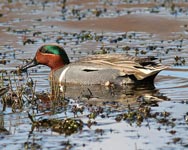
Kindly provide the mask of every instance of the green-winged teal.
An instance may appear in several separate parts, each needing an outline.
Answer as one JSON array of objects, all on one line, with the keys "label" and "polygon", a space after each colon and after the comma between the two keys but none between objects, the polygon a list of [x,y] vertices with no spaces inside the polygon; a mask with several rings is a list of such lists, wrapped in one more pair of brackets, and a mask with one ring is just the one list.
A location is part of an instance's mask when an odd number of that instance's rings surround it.
[{"label": "green-winged teal", "polygon": [[125,54],[104,54],[92,55],[70,63],[69,59],[63,47],[57,44],[45,44],[40,47],[37,51],[35,56],[33,60],[27,64],[21,67],[21,71],[31,67],[42,64],[50,67],[51,69],[50,77],[54,77],[52,78],[59,83],[87,85],[102,85],[115,84],[119,85],[143,83],[153,84],[154,79],[158,73],[162,70],[166,68],[166,67],[160,64],[153,61],[156,58],[152,57],[142,58],[130,56]]}]

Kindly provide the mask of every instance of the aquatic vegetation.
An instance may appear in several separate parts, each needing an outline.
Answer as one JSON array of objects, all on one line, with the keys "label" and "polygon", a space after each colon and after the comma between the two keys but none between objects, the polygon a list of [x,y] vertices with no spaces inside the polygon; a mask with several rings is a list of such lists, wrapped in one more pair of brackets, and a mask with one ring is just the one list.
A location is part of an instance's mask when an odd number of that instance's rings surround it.
[{"label": "aquatic vegetation", "polygon": [[0,64],[6,65],[7,61],[8,60],[3,59],[1,61],[0,59]]},{"label": "aquatic vegetation", "polygon": [[35,42],[35,40],[28,38],[25,36],[23,38],[23,45],[30,44],[34,44]]},{"label": "aquatic vegetation", "polygon": [[187,124],[188,122],[188,112],[184,115],[184,119]]},{"label": "aquatic vegetation", "polygon": [[[22,82],[17,79],[16,79],[15,75],[13,75],[13,79],[11,79],[11,74],[8,74],[8,78],[5,78],[4,74],[0,74],[2,75],[1,81],[4,86],[8,83],[7,87],[5,88],[7,89],[6,92],[7,93],[2,96],[3,110],[1,111],[5,111],[6,109],[6,107],[11,107],[13,112],[20,111],[22,111],[24,103],[24,99],[31,100],[35,99],[34,98],[34,91],[35,85],[32,83],[30,82],[34,82],[32,80],[30,81],[28,80],[25,84],[25,85],[21,83]],[[31,90],[29,93],[26,91]]]},{"label": "aquatic vegetation", "polygon": [[130,110],[126,113],[121,114],[116,117],[115,120],[119,122],[119,121],[123,120],[127,121],[131,126],[132,124],[132,123],[136,122],[137,125],[140,126],[142,122],[151,116],[151,111],[150,113],[151,109],[150,107],[141,107],[141,108],[133,110],[129,109]]},{"label": "aquatic vegetation", "polygon": [[83,126],[83,124],[82,120],[78,119],[70,118],[66,118],[61,120],[59,119],[43,119],[38,121],[34,120],[30,114],[28,114],[28,115],[32,122],[32,133],[35,128],[51,128],[52,131],[57,132],[61,134],[65,134],[67,136],[78,132],[82,130]]},{"label": "aquatic vegetation", "polygon": [[1,87],[0,90],[0,96],[2,96],[8,92],[9,88],[10,87]]},{"label": "aquatic vegetation", "polygon": [[174,65],[177,66],[185,65],[186,61],[185,62],[185,58],[177,56],[174,57],[175,62]]}]

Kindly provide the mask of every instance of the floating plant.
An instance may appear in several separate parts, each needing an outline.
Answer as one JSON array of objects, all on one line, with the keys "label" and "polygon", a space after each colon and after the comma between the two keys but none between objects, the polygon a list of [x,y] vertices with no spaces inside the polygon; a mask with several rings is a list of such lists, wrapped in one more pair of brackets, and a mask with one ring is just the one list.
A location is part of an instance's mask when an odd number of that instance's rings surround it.
[{"label": "floating plant", "polygon": [[69,118],[61,119],[63,120],[59,119],[49,119],[35,120],[34,119],[29,113],[28,115],[29,117],[32,122],[32,131],[36,128],[51,128],[52,131],[57,132],[61,134],[66,134],[64,135],[68,136],[72,134],[76,133],[82,130],[84,124],[83,123],[80,119]]},{"label": "floating plant", "polygon": [[174,65],[176,66],[180,66],[185,65],[186,62],[185,59],[186,58],[180,57],[176,55],[174,58],[175,62]]}]

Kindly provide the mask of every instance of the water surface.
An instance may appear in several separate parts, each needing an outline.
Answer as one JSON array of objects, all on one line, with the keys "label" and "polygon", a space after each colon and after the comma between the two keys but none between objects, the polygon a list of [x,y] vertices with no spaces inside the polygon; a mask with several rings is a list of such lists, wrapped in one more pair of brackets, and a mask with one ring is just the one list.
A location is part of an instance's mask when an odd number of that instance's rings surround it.
[{"label": "water surface", "polygon": [[[62,107],[58,107],[54,110],[41,102],[38,109],[26,100],[23,105],[23,109],[18,109],[14,113],[11,106],[7,106],[5,110],[0,113],[0,139],[0,148],[4,150],[13,149],[89,149],[95,150],[100,149],[108,150],[115,149],[186,149],[188,145],[187,140],[187,118],[188,102],[187,95],[188,89],[187,56],[187,4],[184,2],[176,4],[166,3],[162,0],[157,3],[151,2],[139,1],[129,4],[123,1],[99,1],[95,0],[91,1],[84,0],[83,3],[72,0],[66,3],[65,9],[63,2],[55,1],[46,2],[26,1],[19,0],[11,2],[0,0],[0,36],[0,48],[1,70],[5,70],[9,73],[5,77],[8,81],[9,74],[15,90],[19,86],[24,85],[27,80],[27,74],[21,76],[13,75],[10,72],[25,63],[25,59],[33,58],[38,47],[43,44],[54,42],[63,45],[72,62],[90,54],[105,52],[110,53],[127,53],[131,55],[136,55],[141,57],[152,56],[158,57],[162,64],[169,66],[169,68],[161,72],[157,77],[155,81],[155,88],[138,87],[134,88],[127,87],[123,89],[107,89],[103,87],[93,87],[91,96],[87,88],[81,89],[77,87],[69,87],[65,96],[68,101],[66,108]],[[83,113],[79,113],[76,117],[84,122],[83,130],[69,136],[55,132],[50,128],[40,128],[32,130],[32,123],[28,116],[28,112],[32,114],[36,120],[56,118],[61,119],[70,118],[74,118],[74,114],[72,110],[74,106],[96,109],[101,107],[105,110],[94,119],[89,119],[88,116],[93,110],[85,109]],[[158,115],[158,118],[148,118],[139,126],[135,122],[131,123],[123,120],[117,122],[117,116],[128,111],[129,104],[134,108],[138,107],[138,101],[139,97],[160,102],[158,107],[150,107],[153,114],[157,112],[162,114],[168,112],[169,116]],[[38,66],[28,71],[28,75],[36,84],[36,93],[46,93],[50,92],[48,77],[50,70],[47,66]],[[87,125],[89,121],[97,122],[89,128]],[[162,122],[161,119],[167,119],[167,122]],[[3,103],[1,103],[1,109],[3,110]],[[9,84],[6,80],[4,84]]]}]

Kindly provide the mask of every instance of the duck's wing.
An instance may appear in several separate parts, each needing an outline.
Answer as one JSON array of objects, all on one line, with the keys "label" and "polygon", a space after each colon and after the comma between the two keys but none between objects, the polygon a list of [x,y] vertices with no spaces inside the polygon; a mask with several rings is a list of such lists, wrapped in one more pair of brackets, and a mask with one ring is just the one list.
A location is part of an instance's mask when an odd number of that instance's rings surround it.
[{"label": "duck's wing", "polygon": [[138,65],[138,64],[142,66],[152,65],[156,65],[156,62],[152,61],[158,58],[152,57],[148,57],[144,58],[136,57],[128,55],[122,54],[101,54],[99,55],[92,55],[88,57],[85,57],[79,60],[79,62],[86,62],[97,63],[95,64],[99,63],[103,63],[111,65],[114,64],[114,65],[117,64],[126,64],[126,62],[129,63],[133,63]]},{"label": "duck's wing", "polygon": [[79,60],[80,63],[93,64],[93,66],[96,65],[100,65],[104,67],[111,68],[119,70],[121,75],[123,76],[130,75],[134,75],[137,80],[142,80],[150,76],[156,75],[158,73],[162,70],[168,67],[162,65],[159,63],[152,61],[156,59],[155,57],[148,57],[144,58],[129,56],[131,55],[119,54],[103,54],[101,55],[93,55]]}]

